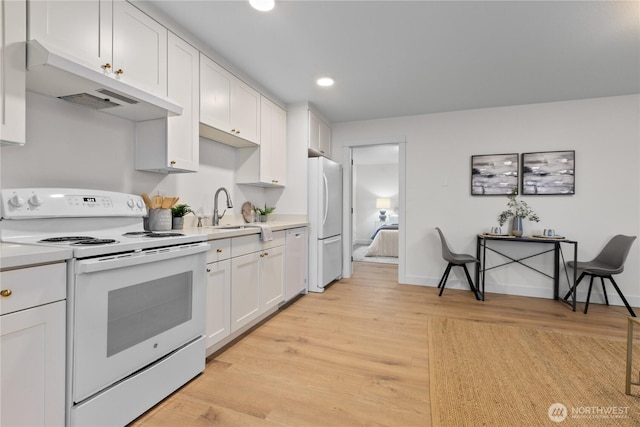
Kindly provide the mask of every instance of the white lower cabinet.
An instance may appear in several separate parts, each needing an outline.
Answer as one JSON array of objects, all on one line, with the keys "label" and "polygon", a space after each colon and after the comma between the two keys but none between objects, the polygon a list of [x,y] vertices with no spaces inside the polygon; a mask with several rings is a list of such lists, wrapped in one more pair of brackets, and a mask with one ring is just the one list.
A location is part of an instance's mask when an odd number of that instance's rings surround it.
[{"label": "white lower cabinet", "polygon": [[207,255],[207,319],[206,323],[207,355],[211,354],[230,342],[256,323],[278,308],[284,300],[285,270],[285,242],[284,231],[273,232],[273,241],[262,242],[258,234],[225,239],[209,240],[211,247]]},{"label": "white lower cabinet", "polygon": [[206,344],[207,348],[212,346],[228,336],[229,337],[231,320],[230,315],[231,271],[231,263],[229,259],[207,264],[207,275],[206,332]]},{"label": "white lower cabinet", "polygon": [[285,265],[285,246],[278,246],[266,250],[261,260],[260,279],[261,283],[260,296],[260,305],[263,312],[277,306],[284,301]]},{"label": "white lower cabinet", "polygon": [[231,307],[232,321],[231,328],[233,333],[239,329],[269,310],[279,305],[284,299],[284,246],[276,246],[257,252],[245,255],[232,259],[232,290]]},{"label": "white lower cabinet", "polygon": [[0,299],[0,384],[0,426],[63,426],[65,422],[65,381],[66,269],[66,263],[48,265],[1,272],[2,292]]},{"label": "white lower cabinet", "polygon": [[231,324],[232,332],[234,332],[257,318],[260,313],[260,280],[261,258],[259,253],[253,253],[241,256],[232,259],[232,274],[233,280],[232,287],[231,310]]}]

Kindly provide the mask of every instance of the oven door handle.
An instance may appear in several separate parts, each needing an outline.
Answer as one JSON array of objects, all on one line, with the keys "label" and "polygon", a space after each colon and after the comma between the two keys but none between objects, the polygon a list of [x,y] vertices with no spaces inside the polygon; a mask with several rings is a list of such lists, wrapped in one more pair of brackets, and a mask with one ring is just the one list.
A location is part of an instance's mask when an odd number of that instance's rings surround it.
[{"label": "oven door handle", "polygon": [[88,259],[81,259],[76,262],[75,271],[76,274],[83,274],[125,267],[138,265],[155,262],[206,252],[210,247],[209,243],[202,242],[193,244],[153,249],[129,253],[112,255]]}]

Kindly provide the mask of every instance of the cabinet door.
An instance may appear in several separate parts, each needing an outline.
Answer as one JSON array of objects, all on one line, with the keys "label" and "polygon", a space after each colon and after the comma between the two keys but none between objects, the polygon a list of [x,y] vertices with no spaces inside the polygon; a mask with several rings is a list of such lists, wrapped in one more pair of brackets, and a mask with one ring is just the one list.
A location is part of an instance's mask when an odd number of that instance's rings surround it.
[{"label": "cabinet door", "polygon": [[65,425],[65,301],[53,303],[5,315],[0,317],[0,384],[0,425],[7,426]]},{"label": "cabinet door", "polygon": [[321,121],[319,123],[319,153],[326,157],[331,157],[331,131],[328,125]]},{"label": "cabinet door", "polygon": [[276,106],[266,98],[262,97],[260,109],[260,132],[259,163],[259,182],[268,183],[276,183],[276,171],[272,165],[273,151],[273,123],[274,111]]},{"label": "cabinet door", "polygon": [[199,120],[198,116],[199,106],[199,51],[192,46],[173,34],[169,32],[168,51],[168,97],[184,107],[182,116],[168,117],[167,154],[169,166],[184,170],[199,171],[199,133],[198,126]]},{"label": "cabinet door", "polygon": [[231,291],[231,332],[233,333],[259,316],[260,312],[260,253],[252,253],[247,255],[236,257],[231,260],[231,265],[233,281]]},{"label": "cabinet door", "polygon": [[4,29],[0,33],[0,141],[8,143],[21,145],[25,143],[26,125],[26,105],[25,101],[26,95],[25,45],[26,23],[26,5],[24,1],[3,0],[0,4],[0,28]]},{"label": "cabinet door", "polygon": [[260,113],[261,117],[260,146],[260,181],[267,184],[279,185],[284,186],[286,181],[286,112],[270,101],[263,97],[261,103]]},{"label": "cabinet door", "polygon": [[237,136],[246,140],[259,144],[260,142],[260,102],[261,98],[259,93],[249,86],[236,78],[231,101],[231,116],[232,132]]},{"label": "cabinet door", "polygon": [[231,299],[230,295],[231,289],[231,260],[221,261],[207,264],[207,274],[206,313],[206,348],[210,347],[229,335],[230,333],[230,315],[229,310]]},{"label": "cabinet door", "polygon": [[275,180],[275,184],[283,186],[286,185],[287,173],[287,135],[286,131],[287,123],[287,113],[276,105],[275,107],[272,119],[272,140],[271,161],[272,175]]},{"label": "cabinet door", "polygon": [[123,1],[115,1],[113,7],[113,72],[117,74],[122,69],[119,79],[139,88],[163,97],[167,97],[167,29],[132,5]]},{"label": "cabinet door", "polygon": [[200,121],[207,125],[227,132],[231,132],[231,93],[233,85],[234,76],[232,75],[213,61],[202,54],[200,57]]},{"label": "cabinet door", "polygon": [[330,151],[331,135],[329,126],[325,123],[316,115],[313,112],[309,111],[309,125],[308,148],[316,153],[325,157],[330,157]]},{"label": "cabinet door", "polygon": [[93,0],[73,1],[51,0],[29,1],[29,40],[36,40],[49,49],[97,71],[102,72],[102,66],[112,62],[112,0]]},{"label": "cabinet door", "polygon": [[285,246],[279,246],[268,249],[261,253],[261,263],[260,278],[261,282],[260,295],[260,299],[261,313],[279,304],[284,301],[284,262]]},{"label": "cabinet door", "polygon": [[320,135],[319,131],[320,121],[319,119],[313,112],[309,111],[308,114],[308,148],[320,154]]}]

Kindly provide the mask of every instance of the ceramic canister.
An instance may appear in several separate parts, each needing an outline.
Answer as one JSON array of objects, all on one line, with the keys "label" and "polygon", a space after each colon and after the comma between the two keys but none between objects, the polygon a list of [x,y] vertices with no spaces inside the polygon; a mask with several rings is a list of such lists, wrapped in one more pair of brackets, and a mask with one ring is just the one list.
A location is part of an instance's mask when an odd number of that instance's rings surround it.
[{"label": "ceramic canister", "polygon": [[168,231],[172,229],[172,220],[171,209],[149,209],[149,231]]}]

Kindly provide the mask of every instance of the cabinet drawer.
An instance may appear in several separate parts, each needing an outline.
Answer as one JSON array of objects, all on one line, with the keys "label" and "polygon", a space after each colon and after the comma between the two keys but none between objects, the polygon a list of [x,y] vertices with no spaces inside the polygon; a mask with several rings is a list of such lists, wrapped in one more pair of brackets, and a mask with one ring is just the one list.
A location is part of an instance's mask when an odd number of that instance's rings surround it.
[{"label": "cabinet drawer", "polygon": [[207,253],[207,263],[215,262],[231,258],[231,239],[219,239],[217,240],[209,240],[210,248]]},{"label": "cabinet drawer", "polygon": [[12,295],[5,297],[0,297],[0,315],[2,315],[31,307],[48,303],[53,301],[64,300],[66,297],[66,263],[54,264],[8,271],[0,272],[0,287],[4,290],[10,290]]},{"label": "cabinet drawer", "polygon": [[281,246],[285,244],[285,231],[277,231],[272,233],[273,237],[273,240],[266,242],[261,241],[260,234],[237,237],[232,239],[232,245],[231,249],[232,257],[236,257],[263,250],[277,246]]}]

